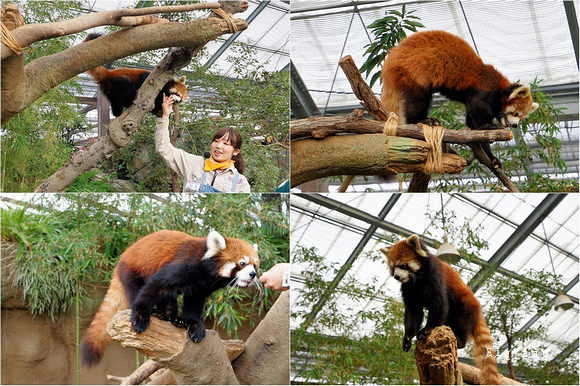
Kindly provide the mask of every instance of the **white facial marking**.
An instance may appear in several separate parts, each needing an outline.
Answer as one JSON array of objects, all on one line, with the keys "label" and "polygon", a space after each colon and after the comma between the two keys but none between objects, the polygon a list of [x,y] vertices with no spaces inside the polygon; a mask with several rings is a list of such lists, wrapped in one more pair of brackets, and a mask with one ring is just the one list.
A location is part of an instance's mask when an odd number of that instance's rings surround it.
[{"label": "white facial marking", "polygon": [[402,283],[406,283],[409,279],[409,271],[396,267],[394,270],[393,277]]},{"label": "white facial marking", "polygon": [[255,270],[253,266],[254,265],[247,265],[246,267],[236,273],[236,277],[239,279],[236,281],[236,285],[240,287],[247,287],[253,280],[255,276]]},{"label": "white facial marking", "polygon": [[236,267],[236,264],[232,262],[227,262],[229,263],[224,264],[219,271],[218,274],[223,277],[231,277],[233,271]]},{"label": "white facial marking", "polygon": [[418,271],[420,268],[420,264],[419,264],[416,262],[409,262],[408,265],[411,271],[414,272]]},{"label": "white facial marking", "polygon": [[207,250],[205,254],[202,259],[210,258],[216,256],[220,251],[225,249],[226,245],[225,238],[216,231],[212,231],[208,234],[206,244],[207,242]]}]

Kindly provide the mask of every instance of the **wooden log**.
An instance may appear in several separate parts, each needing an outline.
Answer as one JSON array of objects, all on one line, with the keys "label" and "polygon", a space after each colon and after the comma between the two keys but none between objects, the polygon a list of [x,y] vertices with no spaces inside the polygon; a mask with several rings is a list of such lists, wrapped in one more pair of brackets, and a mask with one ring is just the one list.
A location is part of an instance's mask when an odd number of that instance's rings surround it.
[{"label": "wooden log", "polygon": [[458,369],[457,341],[451,329],[446,326],[439,326],[433,330],[425,340],[416,340],[415,358],[421,384],[432,384],[451,385],[462,384],[462,376]]},{"label": "wooden log", "polygon": [[170,369],[178,384],[239,384],[217,332],[212,330],[207,330],[205,338],[200,343],[193,343],[187,335],[186,330],[175,327],[171,323],[162,321],[153,317],[149,326],[143,333],[136,333],[133,329],[131,322],[131,310],[124,310],[115,314],[108,326],[107,330],[112,339],[118,341],[122,346],[136,349],[153,360]]},{"label": "wooden log", "polygon": [[[313,117],[291,121],[290,127],[291,137],[293,141],[303,138],[315,138],[319,139],[336,134],[374,134],[383,132],[384,122],[376,121],[363,118],[361,110],[357,110],[346,116],[324,117]],[[443,142],[448,143],[463,144],[465,145],[476,142],[481,142],[492,143],[498,141],[508,141],[513,139],[513,131],[503,129],[493,130],[468,130],[467,128],[463,130],[446,130],[443,138]],[[397,126],[396,136],[407,137],[424,140],[423,129],[421,126],[413,124],[405,124]]]},{"label": "wooden log", "polygon": [[359,100],[361,104],[369,113],[372,117],[379,121],[387,121],[388,113],[385,108],[378,99],[368,84],[363,79],[354,61],[350,55],[340,59],[339,64],[350,83],[353,91]]},{"label": "wooden log", "polygon": [[[321,140],[307,139],[294,142],[291,148],[292,165],[291,176],[291,183],[293,187],[314,179],[343,174],[351,175],[390,175],[400,173],[425,172],[425,162],[431,147],[426,142],[414,139],[401,137],[386,137],[382,134],[368,134],[366,135],[332,136]],[[453,174],[461,172],[466,165],[466,161],[462,157],[452,154],[443,154],[443,160],[444,172]]]}]

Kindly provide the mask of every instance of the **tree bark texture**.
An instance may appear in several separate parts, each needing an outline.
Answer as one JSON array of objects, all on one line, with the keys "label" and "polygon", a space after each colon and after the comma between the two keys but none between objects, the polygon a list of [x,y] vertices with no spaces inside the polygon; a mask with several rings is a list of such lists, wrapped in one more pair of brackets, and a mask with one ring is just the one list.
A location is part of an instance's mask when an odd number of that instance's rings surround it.
[{"label": "tree bark texture", "polygon": [[151,325],[142,333],[136,333],[133,329],[131,322],[131,310],[125,310],[117,313],[109,324],[108,331],[112,338],[117,341],[124,347],[136,349],[153,360],[170,369],[178,384],[239,384],[237,380],[218,334],[212,330],[207,330],[205,338],[200,343],[193,343],[187,335],[186,330],[175,327],[171,323],[162,321],[156,318],[151,318]]},{"label": "tree bark texture", "polygon": [[289,362],[290,354],[289,321],[289,290],[281,293],[269,312],[256,328],[246,342],[246,349],[242,355],[232,363],[235,372],[241,384],[288,384],[290,379],[290,371]]},{"label": "tree bark texture", "polygon": [[[289,329],[289,291],[284,291],[279,297],[245,343],[239,340],[220,340],[218,334],[212,330],[207,330],[205,338],[199,343],[193,343],[183,328],[178,328],[170,323],[152,317],[150,326],[142,333],[136,333],[131,326],[131,310],[118,311],[107,327],[109,334],[124,347],[133,348],[169,369],[178,384],[288,384],[290,379],[289,364],[289,350],[290,346]],[[162,379],[169,379],[166,375]]]},{"label": "tree bark texture", "polygon": [[[295,187],[305,182],[320,178],[338,175],[389,175],[401,173],[424,172],[427,156],[431,149],[430,145],[423,141],[404,137],[389,137],[382,134],[332,136],[321,140],[307,139],[293,142],[291,148],[292,165],[291,176],[291,186]],[[442,158],[445,173],[460,173],[466,165],[466,160],[457,155],[444,153]]]},{"label": "tree bark texture", "polygon": [[[225,20],[215,17],[211,17],[183,23],[161,23],[141,26],[120,30],[90,41],[79,44],[55,54],[39,58],[20,68],[23,64],[23,60],[2,60],[3,81],[2,86],[2,122],[6,122],[16,114],[28,107],[49,90],[68,79],[80,73],[105,63],[144,51],[170,47],[185,47],[199,49],[208,42],[222,35],[230,32],[228,24]],[[233,19],[238,30],[243,30],[247,28],[247,21],[240,19]],[[4,78],[4,72],[15,75],[20,73],[19,77]],[[28,88],[23,96],[19,91],[22,87]],[[16,59],[23,56],[19,55],[9,59]]]},{"label": "tree bark texture", "polygon": [[340,60],[339,64],[350,83],[353,91],[361,104],[369,113],[373,118],[379,121],[386,121],[388,116],[388,112],[376,96],[368,84],[364,81],[352,57],[349,55]]},{"label": "tree bark texture", "polygon": [[[324,117],[313,117],[291,121],[290,128],[292,142],[302,138],[313,138],[320,139],[331,135],[340,134],[374,134],[383,132],[384,122],[371,120],[363,118],[361,110],[357,110],[346,116]],[[443,143],[465,144],[486,142],[491,143],[498,141],[508,141],[514,138],[511,130],[446,130],[443,136]],[[412,124],[402,124],[397,126],[396,136],[407,137],[424,140],[423,130],[420,125]]]},{"label": "tree bark texture", "polygon": [[415,352],[416,362],[417,367],[421,384],[434,384],[449,385],[462,384],[462,378],[458,368],[457,341],[451,329],[446,326],[439,326],[433,330],[429,336],[424,340],[417,340]]}]

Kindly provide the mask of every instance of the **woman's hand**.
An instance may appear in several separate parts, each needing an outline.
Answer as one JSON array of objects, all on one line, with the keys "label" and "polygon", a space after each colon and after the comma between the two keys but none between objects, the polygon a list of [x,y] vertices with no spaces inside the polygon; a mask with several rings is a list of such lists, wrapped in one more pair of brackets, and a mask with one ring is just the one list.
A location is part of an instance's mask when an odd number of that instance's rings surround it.
[{"label": "woman's hand", "polygon": [[162,118],[164,118],[168,119],[170,115],[173,110],[172,106],[174,102],[174,98],[172,94],[168,97],[164,94],[163,93],[162,112]]}]

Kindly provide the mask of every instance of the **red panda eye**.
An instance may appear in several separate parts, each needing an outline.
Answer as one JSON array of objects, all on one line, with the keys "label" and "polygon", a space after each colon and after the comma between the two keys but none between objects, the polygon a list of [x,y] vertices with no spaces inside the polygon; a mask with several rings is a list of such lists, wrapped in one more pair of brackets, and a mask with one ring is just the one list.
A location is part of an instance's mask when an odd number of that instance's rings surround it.
[{"label": "red panda eye", "polygon": [[246,264],[244,261],[241,261],[240,264],[240,266],[244,267]]}]

